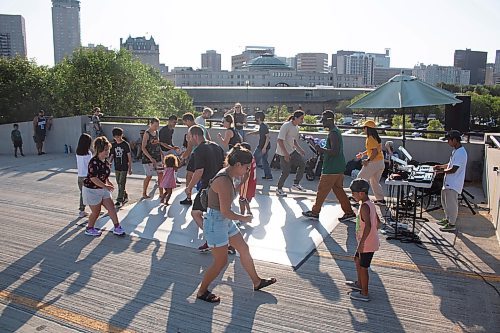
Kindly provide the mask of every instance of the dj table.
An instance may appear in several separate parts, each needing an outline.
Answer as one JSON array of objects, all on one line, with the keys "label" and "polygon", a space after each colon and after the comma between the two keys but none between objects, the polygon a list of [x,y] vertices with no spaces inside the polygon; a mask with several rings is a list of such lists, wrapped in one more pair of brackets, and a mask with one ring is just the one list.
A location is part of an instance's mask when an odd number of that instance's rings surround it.
[{"label": "dj table", "polygon": [[[420,190],[431,189],[435,174],[433,171],[432,167],[423,165],[422,166],[416,167],[411,171],[407,179],[396,180],[390,177],[386,179],[385,184],[391,186],[396,186],[397,188],[396,210],[394,236],[387,237],[387,239],[402,239],[406,241],[420,243],[420,239],[415,233],[415,229],[417,210],[417,192]],[[412,230],[410,236],[399,237],[398,230],[398,223],[399,223],[402,194],[403,189],[409,187],[414,189],[414,197],[412,217]]]}]

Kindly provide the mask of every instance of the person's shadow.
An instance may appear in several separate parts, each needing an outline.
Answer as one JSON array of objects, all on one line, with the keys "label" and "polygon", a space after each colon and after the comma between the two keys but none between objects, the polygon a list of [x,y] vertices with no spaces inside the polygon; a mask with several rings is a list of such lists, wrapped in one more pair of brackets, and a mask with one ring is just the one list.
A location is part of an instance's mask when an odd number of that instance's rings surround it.
[{"label": "person's shadow", "polygon": [[[98,239],[83,235],[83,230],[76,225],[78,219],[69,223],[57,233],[24,256],[7,267],[0,274],[0,290],[6,290],[12,285],[21,280],[23,276],[38,265],[40,269],[35,275],[21,283],[10,293],[14,295],[25,296],[49,304],[56,303],[61,296],[59,295],[50,300],[45,300],[46,296],[58,286],[75,274],[79,275],[69,287],[66,293],[73,294],[86,286],[92,274],[92,266],[97,263],[110,252],[119,252],[125,250],[128,246],[128,239],[118,239],[114,241],[108,238],[117,237],[109,233]],[[37,313],[36,309],[29,311],[19,311],[12,307],[6,307],[0,316],[0,327],[8,327],[13,331],[17,331]],[[96,241],[100,242],[86,259],[78,260],[83,249]],[[11,320],[15,317],[16,321]]]}]

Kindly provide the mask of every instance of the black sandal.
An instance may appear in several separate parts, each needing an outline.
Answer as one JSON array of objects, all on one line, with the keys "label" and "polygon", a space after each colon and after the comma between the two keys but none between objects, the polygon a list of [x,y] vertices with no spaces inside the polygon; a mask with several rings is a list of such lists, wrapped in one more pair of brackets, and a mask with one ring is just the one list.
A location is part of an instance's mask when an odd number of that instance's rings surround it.
[{"label": "black sandal", "polygon": [[216,303],[220,302],[220,297],[219,297],[207,290],[203,295],[197,295],[197,299],[198,299],[211,303]]},{"label": "black sandal", "polygon": [[256,287],[254,287],[254,291],[256,291],[260,290],[277,282],[278,281],[274,278],[269,278],[271,279],[261,279],[260,284]]}]

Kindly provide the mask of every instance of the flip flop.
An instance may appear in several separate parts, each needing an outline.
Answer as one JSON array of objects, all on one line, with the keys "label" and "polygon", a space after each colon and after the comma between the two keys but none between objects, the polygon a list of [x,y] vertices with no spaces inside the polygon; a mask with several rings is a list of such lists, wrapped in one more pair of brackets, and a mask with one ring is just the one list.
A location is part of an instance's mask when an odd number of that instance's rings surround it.
[{"label": "flip flop", "polygon": [[211,303],[219,303],[220,301],[220,297],[219,297],[207,290],[203,295],[197,295],[197,299],[198,299]]},{"label": "flip flop", "polygon": [[261,280],[260,284],[256,287],[254,287],[254,291],[256,291],[260,290],[277,282],[278,281],[274,278],[269,278],[271,279],[261,279]]}]

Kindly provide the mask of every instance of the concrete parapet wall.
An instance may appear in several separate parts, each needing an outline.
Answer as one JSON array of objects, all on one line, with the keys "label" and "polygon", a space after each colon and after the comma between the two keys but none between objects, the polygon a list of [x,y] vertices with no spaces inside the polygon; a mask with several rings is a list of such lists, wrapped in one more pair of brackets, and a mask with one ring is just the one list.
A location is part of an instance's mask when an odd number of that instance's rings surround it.
[{"label": "concrete parapet wall", "polygon": [[[79,137],[85,129],[85,124],[90,119],[86,116],[74,116],[76,117],[57,118],[53,119],[51,129],[47,131],[46,138],[44,144],[44,151],[48,153],[63,153],[65,144],[73,146],[72,147],[75,151]],[[23,150],[25,154],[36,154],[37,150],[33,137],[34,133],[33,128],[33,121],[27,122],[19,122],[19,129],[21,132],[23,140]],[[13,129],[13,124],[4,124],[0,126],[0,154],[13,154],[13,147],[11,139],[11,132]]]},{"label": "concrete parapet wall", "polygon": [[500,229],[499,231],[500,223],[500,149],[486,146],[485,149],[485,165],[484,176],[485,180],[483,184],[485,191],[491,216],[491,221],[495,229],[498,240],[500,244]]}]

